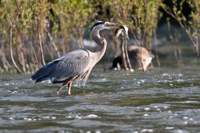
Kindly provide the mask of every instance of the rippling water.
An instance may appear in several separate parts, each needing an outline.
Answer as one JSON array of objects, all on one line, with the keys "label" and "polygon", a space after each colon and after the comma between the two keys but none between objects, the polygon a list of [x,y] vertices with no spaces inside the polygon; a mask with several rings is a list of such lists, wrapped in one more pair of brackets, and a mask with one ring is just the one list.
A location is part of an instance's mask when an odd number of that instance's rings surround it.
[{"label": "rippling water", "polygon": [[56,90],[60,85],[53,85],[46,82],[35,84],[30,78],[31,75],[15,75],[3,74],[0,78],[0,100],[0,132],[57,132],[61,133],[70,132],[85,132],[89,133],[93,132],[97,133],[108,132],[131,132],[135,133],[152,132],[167,132],[178,133],[199,132],[200,130],[200,73],[200,68],[196,66],[179,68],[156,68],[146,71],[148,72],[136,71],[133,74],[125,71],[108,71],[104,72],[103,69],[98,66],[92,72],[87,83],[87,87],[84,89],[74,84],[72,88],[72,96],[67,96],[67,89],[63,89],[61,92],[61,96],[56,96]]}]

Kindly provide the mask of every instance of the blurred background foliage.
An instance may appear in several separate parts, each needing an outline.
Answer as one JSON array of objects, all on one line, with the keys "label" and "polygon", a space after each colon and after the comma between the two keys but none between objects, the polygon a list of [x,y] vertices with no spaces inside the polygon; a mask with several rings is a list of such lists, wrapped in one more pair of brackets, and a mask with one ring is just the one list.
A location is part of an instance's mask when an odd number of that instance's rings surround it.
[{"label": "blurred background foliage", "polygon": [[[200,1],[196,0],[126,0],[48,0],[0,0],[0,71],[3,72],[32,73],[47,62],[60,56],[76,48],[80,48],[93,43],[90,39],[88,30],[94,22],[98,20],[117,22],[128,26],[130,33],[130,39],[129,43],[132,45],[140,45],[154,51],[158,67],[160,66],[159,59],[159,48],[167,42],[173,44],[173,46],[174,56],[180,61],[182,57],[182,48],[178,45],[182,37],[189,39],[186,47],[192,44],[194,49],[193,51],[199,59],[199,51],[200,5]],[[112,37],[111,55],[106,54],[109,59],[118,54],[117,46],[118,41],[116,38]],[[104,35],[108,40],[113,33],[107,33]]]}]

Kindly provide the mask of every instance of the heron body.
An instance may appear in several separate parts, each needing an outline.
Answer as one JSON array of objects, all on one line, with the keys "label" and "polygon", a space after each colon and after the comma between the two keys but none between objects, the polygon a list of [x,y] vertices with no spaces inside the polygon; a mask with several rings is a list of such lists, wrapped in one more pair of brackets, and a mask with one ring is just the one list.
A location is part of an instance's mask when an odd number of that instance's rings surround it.
[{"label": "heron body", "polygon": [[102,37],[99,35],[99,31],[103,30],[104,29],[117,29],[119,26],[119,24],[108,22],[97,22],[91,29],[90,33],[93,39],[98,45],[96,52],[92,52],[86,49],[78,49],[74,51],[68,53],[50,62],[39,69],[31,78],[37,82],[35,83],[40,82],[46,80],[51,80],[52,83],[63,83],[61,87],[57,90],[57,95],[59,95],[61,90],[66,86],[68,86],[68,92],[69,96],[71,94],[71,90],[72,82],[77,79],[83,79],[83,86],[85,86],[88,77],[92,69],[95,65],[102,57],[104,54],[106,50],[107,45],[107,41]]}]

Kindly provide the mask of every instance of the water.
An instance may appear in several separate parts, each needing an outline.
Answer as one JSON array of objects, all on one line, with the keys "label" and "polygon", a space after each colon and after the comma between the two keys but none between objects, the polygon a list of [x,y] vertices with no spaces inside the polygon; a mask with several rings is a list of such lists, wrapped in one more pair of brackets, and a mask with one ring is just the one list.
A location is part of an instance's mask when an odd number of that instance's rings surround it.
[{"label": "water", "polygon": [[180,133],[199,132],[200,130],[200,73],[200,69],[197,65],[191,66],[186,66],[182,68],[174,67],[168,67],[156,68],[146,71],[148,72],[136,71],[133,73],[122,71],[108,71],[104,72],[100,65],[95,67],[90,76],[84,93],[84,89],[74,84],[72,88],[72,96],[67,96],[67,89],[63,89],[61,92],[61,96],[56,96],[56,90],[60,85],[53,85],[46,82],[44,83],[35,84],[30,78],[31,75],[15,75],[3,74],[0,78],[0,117],[0,132],[56,132],[61,133],[76,132],[85,133],[120,132],[147,133],[155,132],[161,133]]}]

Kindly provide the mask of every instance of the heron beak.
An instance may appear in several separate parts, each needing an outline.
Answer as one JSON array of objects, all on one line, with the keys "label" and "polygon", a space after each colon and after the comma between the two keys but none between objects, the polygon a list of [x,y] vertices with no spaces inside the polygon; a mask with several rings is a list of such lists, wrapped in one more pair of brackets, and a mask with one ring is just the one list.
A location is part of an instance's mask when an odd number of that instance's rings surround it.
[{"label": "heron beak", "polygon": [[104,24],[107,29],[116,29],[120,27],[121,25],[117,23],[107,22],[104,23]]},{"label": "heron beak", "polygon": [[107,29],[116,29],[115,34],[116,38],[117,37],[121,34],[123,36],[125,36],[129,41],[128,31],[128,27],[127,26],[116,23],[109,22],[105,22],[104,24]]}]

